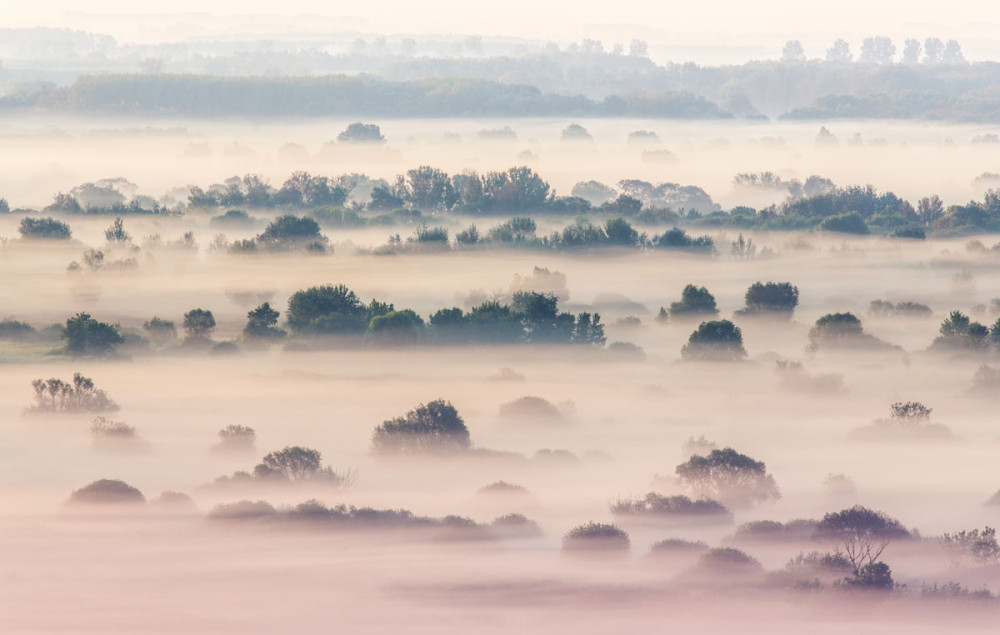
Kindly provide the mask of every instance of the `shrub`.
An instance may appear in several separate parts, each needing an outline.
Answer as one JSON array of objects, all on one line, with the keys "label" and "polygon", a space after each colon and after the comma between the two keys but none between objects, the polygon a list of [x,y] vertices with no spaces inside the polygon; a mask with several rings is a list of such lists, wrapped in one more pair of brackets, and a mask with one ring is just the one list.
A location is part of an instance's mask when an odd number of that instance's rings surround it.
[{"label": "shrub", "polygon": [[0,340],[7,340],[22,341],[34,339],[38,334],[36,330],[29,324],[25,322],[15,320],[11,318],[7,318],[0,322]]},{"label": "shrub", "polygon": [[554,404],[544,398],[533,396],[524,396],[499,406],[499,413],[502,418],[510,420],[524,419],[534,421],[560,422],[563,418],[562,414]]},{"label": "shrub", "polygon": [[954,558],[960,562],[969,562],[981,566],[997,564],[1000,560],[1000,545],[997,540],[995,529],[988,526],[981,531],[977,529],[965,530],[952,534],[944,533],[939,541],[942,546],[953,554]]},{"label": "shrub", "polygon": [[640,516],[649,518],[704,517],[720,517],[731,521],[732,515],[728,509],[716,501],[707,499],[693,500],[684,495],[672,496],[665,496],[652,492],[643,497],[636,499],[620,499],[614,502],[610,506],[611,513],[616,516]]},{"label": "shrub", "polygon": [[692,541],[676,538],[659,540],[652,545],[650,555],[685,554],[697,554],[709,551],[709,544],[699,541]]},{"label": "shrub", "polygon": [[808,334],[809,343],[808,350],[817,351],[823,349],[862,349],[881,350],[898,348],[882,341],[868,334],[864,333],[861,321],[850,312],[828,314],[819,318]]},{"label": "shrub", "polygon": [[590,522],[584,525],[577,526],[564,535],[562,542],[563,550],[582,551],[628,551],[630,547],[630,539],[626,532],[613,525]]},{"label": "shrub", "polygon": [[435,400],[426,404],[421,404],[401,417],[385,421],[373,432],[373,451],[378,454],[409,454],[458,452],[468,450],[471,446],[470,436],[463,420],[451,403],[443,400]]},{"label": "shrub", "polygon": [[79,504],[100,505],[133,505],[145,503],[145,498],[139,490],[120,480],[101,479],[93,482],[73,492],[70,497],[69,503],[75,505]]},{"label": "shrub", "polygon": [[715,574],[743,575],[763,573],[763,567],[755,558],[738,549],[725,547],[711,549],[701,556],[697,567],[703,571]]},{"label": "shrub", "polygon": [[208,513],[208,520],[236,520],[240,521],[253,520],[258,520],[273,517],[277,515],[277,510],[270,504],[264,501],[258,501],[254,502],[245,500],[239,502],[219,504]]},{"label": "shrub", "polygon": [[22,238],[29,239],[52,240],[68,240],[73,236],[70,227],[66,223],[50,218],[37,219],[26,217],[21,220],[18,230]]},{"label": "shrub", "polygon": [[235,424],[231,424],[218,431],[220,442],[214,447],[219,450],[232,451],[247,451],[255,448],[256,434],[254,429],[247,426]]},{"label": "shrub", "polygon": [[856,572],[854,576],[848,577],[843,580],[844,584],[852,587],[876,590],[890,590],[894,588],[895,584],[892,578],[890,566],[883,562],[871,562],[864,565]]},{"label": "shrub", "polygon": [[103,416],[98,416],[93,419],[91,423],[90,432],[91,436],[98,440],[106,439],[111,440],[131,440],[136,438],[136,429],[122,421],[112,421]]},{"label": "shrub", "polygon": [[174,341],[177,337],[177,332],[176,327],[173,321],[167,320],[155,316],[144,323],[142,328],[149,338],[157,345],[162,346]]}]

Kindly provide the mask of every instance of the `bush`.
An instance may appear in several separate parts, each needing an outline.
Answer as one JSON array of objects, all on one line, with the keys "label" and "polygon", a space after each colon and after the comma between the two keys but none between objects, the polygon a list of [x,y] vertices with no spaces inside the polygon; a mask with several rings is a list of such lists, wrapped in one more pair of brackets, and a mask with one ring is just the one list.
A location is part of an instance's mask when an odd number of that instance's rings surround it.
[{"label": "bush", "polygon": [[676,538],[659,540],[652,545],[650,555],[700,554],[709,550],[708,544],[700,541],[692,541]]},{"label": "bush", "polygon": [[899,348],[882,341],[864,332],[861,321],[850,312],[823,315],[818,319],[808,334],[809,343],[808,348],[811,352],[823,349],[859,349],[882,350]]},{"label": "bush", "polygon": [[590,522],[586,524],[578,526],[569,531],[562,539],[563,550],[574,551],[628,551],[630,547],[630,539],[626,532],[613,525]]},{"label": "bush", "polygon": [[37,337],[38,333],[30,324],[10,318],[7,318],[0,322],[0,340],[24,341],[33,339]]},{"label": "bush", "polygon": [[247,426],[235,424],[231,424],[217,432],[220,440],[214,449],[226,451],[249,451],[254,449],[256,440],[256,434],[254,429]]},{"label": "bush", "polygon": [[707,499],[693,500],[684,495],[672,496],[665,496],[652,492],[643,497],[636,499],[619,499],[610,505],[611,514],[617,516],[639,516],[649,518],[717,517],[728,521],[732,519],[732,515],[728,509],[716,501]]},{"label": "bush", "polygon": [[235,520],[239,521],[254,520],[258,520],[276,516],[278,512],[272,505],[264,501],[258,501],[254,502],[246,500],[225,504],[219,504],[208,513],[208,520]]},{"label": "bush", "polygon": [[68,240],[73,236],[70,227],[66,223],[50,218],[37,219],[25,217],[21,221],[18,230],[22,238],[29,239],[54,240]]},{"label": "bush", "polygon": [[435,400],[426,404],[421,404],[402,417],[384,421],[373,433],[373,451],[377,454],[402,454],[447,453],[466,451],[471,447],[470,435],[464,421],[451,403],[443,400]]},{"label": "bush", "polygon": [[139,490],[120,480],[101,479],[75,491],[70,496],[69,503],[75,505],[83,504],[90,505],[136,505],[146,503],[145,498]]},{"label": "bush", "polygon": [[155,316],[143,324],[143,330],[147,335],[156,345],[161,346],[168,344],[176,340],[177,336],[177,332],[176,327],[173,321],[166,320]]},{"label": "bush", "polygon": [[747,355],[743,345],[742,333],[741,329],[728,320],[717,320],[719,321],[702,322],[689,338],[688,342],[681,350],[682,358],[689,360],[714,361],[739,361]]},{"label": "bush", "polygon": [[501,418],[509,420],[525,420],[533,422],[559,422],[563,421],[563,416],[557,406],[544,398],[533,396],[525,396],[503,404],[499,408],[499,414]]},{"label": "bush", "polygon": [[96,440],[132,440],[136,438],[136,429],[122,421],[112,421],[103,416],[98,416],[91,421],[90,434]]},{"label": "bush", "polygon": [[711,549],[700,557],[698,564],[700,570],[714,574],[749,575],[763,573],[763,567],[756,559],[742,551],[734,548],[722,547]]},{"label": "bush", "polygon": [[895,584],[891,575],[891,570],[889,566],[883,562],[871,562],[861,567],[854,576],[848,577],[843,580],[844,584],[852,587],[876,590],[890,590],[894,588]]},{"label": "bush", "polygon": [[818,224],[818,230],[859,235],[866,235],[870,233],[869,229],[860,213],[855,211],[827,217]]}]

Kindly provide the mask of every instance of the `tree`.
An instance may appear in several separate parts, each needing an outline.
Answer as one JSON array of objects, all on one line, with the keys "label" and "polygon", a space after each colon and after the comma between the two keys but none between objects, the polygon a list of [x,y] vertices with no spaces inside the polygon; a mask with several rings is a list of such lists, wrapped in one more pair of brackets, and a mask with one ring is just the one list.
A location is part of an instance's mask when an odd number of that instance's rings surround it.
[{"label": "tree", "polygon": [[[639,243],[639,234],[628,221],[621,217],[607,219],[604,226],[605,244],[612,246],[627,247],[633,247]],[[633,201],[630,197],[624,197]]]},{"label": "tree", "polygon": [[276,326],[280,313],[270,307],[269,303],[265,302],[247,313],[248,321],[243,331],[244,337],[254,339],[272,339],[284,337],[287,333]]},{"label": "tree", "polygon": [[648,44],[646,41],[638,39],[632,39],[629,45],[629,55],[633,57],[641,57],[643,58],[648,57]]},{"label": "tree", "polygon": [[122,217],[116,217],[111,226],[106,229],[104,233],[106,240],[110,243],[118,245],[130,243],[132,239],[131,235],[124,229]]},{"label": "tree", "polygon": [[321,234],[319,225],[314,219],[306,217],[297,217],[293,215],[284,215],[272,221],[256,239],[258,244],[270,249],[288,249],[297,247],[316,241],[324,242],[327,240]]},{"label": "tree", "polygon": [[210,339],[212,332],[216,326],[216,321],[211,311],[198,308],[188,311],[184,316],[183,325],[186,335],[187,340],[191,341],[204,340]]},{"label": "tree", "polygon": [[745,307],[737,312],[738,315],[763,315],[790,319],[799,300],[799,291],[797,287],[788,282],[758,282],[751,284],[745,293]]},{"label": "tree", "polygon": [[424,322],[422,318],[410,309],[398,310],[392,310],[387,313],[373,317],[370,322],[366,336],[367,341],[381,345],[390,345],[394,346],[414,344],[421,339],[424,328]]},{"label": "tree", "polygon": [[924,54],[923,63],[929,65],[935,65],[941,63],[942,61],[944,46],[943,42],[938,38],[934,37],[928,37],[924,43]]},{"label": "tree", "polygon": [[435,400],[426,404],[421,404],[401,417],[385,421],[374,430],[373,437],[373,451],[377,454],[401,454],[450,453],[468,450],[471,446],[470,435],[464,421],[452,404],[443,400]]},{"label": "tree", "polygon": [[816,350],[822,346],[835,346],[854,343],[864,336],[862,324],[860,320],[850,312],[823,315],[818,319],[808,335],[811,350]]},{"label": "tree", "polygon": [[449,209],[457,202],[458,197],[446,172],[426,165],[407,171],[406,199],[415,206],[422,209]]},{"label": "tree", "polygon": [[25,217],[20,222],[18,230],[23,239],[60,240],[69,240],[72,236],[72,232],[70,228],[66,223],[50,218],[34,219],[36,218]]},{"label": "tree", "polygon": [[116,411],[120,408],[114,401],[110,399],[104,390],[97,389],[92,379],[86,377],[79,373],[75,373],[71,382],[65,382],[57,378],[39,379],[31,381],[36,403],[28,410],[40,412],[85,412],[96,413]]},{"label": "tree", "polygon": [[853,57],[850,51],[850,45],[845,39],[836,39],[833,44],[826,52],[826,61],[836,63],[850,63]]},{"label": "tree", "polygon": [[718,320],[714,321],[702,322],[699,326],[690,336],[688,342],[681,350],[682,358],[689,360],[716,361],[739,361],[747,355],[746,351],[743,346],[742,331],[729,320]]},{"label": "tree", "polygon": [[80,504],[98,505],[143,504],[147,501],[140,490],[120,480],[102,479],[94,482],[73,492],[68,502],[75,505]]},{"label": "tree", "polygon": [[919,61],[922,48],[920,42],[914,39],[906,39],[904,43],[902,62],[903,64],[916,65]]},{"label": "tree", "polygon": [[896,47],[888,37],[873,37],[865,38],[862,43],[861,54],[859,60],[862,63],[886,65],[891,63],[896,52]]},{"label": "tree", "polygon": [[955,40],[947,40],[942,55],[942,62],[946,64],[964,64],[966,61],[962,52],[960,44]]},{"label": "tree", "polygon": [[359,122],[348,124],[347,128],[338,135],[337,141],[341,143],[362,144],[383,144],[387,141],[382,134],[379,126],[375,124],[367,124]]},{"label": "tree", "polygon": [[715,297],[704,287],[697,287],[689,283],[682,291],[682,296],[680,301],[671,303],[669,310],[669,315],[673,318],[694,315],[714,315],[718,314]]},{"label": "tree", "polygon": [[143,329],[151,340],[156,344],[161,346],[169,343],[175,340],[177,336],[177,330],[173,321],[166,320],[155,316],[143,324]]},{"label": "tree", "polygon": [[361,333],[367,328],[371,318],[356,294],[344,285],[329,285],[314,287],[296,292],[290,297],[286,314],[288,324],[293,331],[301,333],[324,334]]},{"label": "tree", "polygon": [[263,458],[262,462],[258,467],[264,466],[267,470],[255,469],[255,475],[258,471],[269,476],[277,476],[292,481],[299,481],[307,479],[321,470],[322,466],[322,455],[318,450],[296,446],[285,448],[279,451],[270,453]]},{"label": "tree", "polygon": [[918,204],[917,215],[920,221],[926,226],[930,227],[935,221],[944,216],[944,209],[943,202],[937,194],[930,197],[926,197],[919,200]]},{"label": "tree", "polygon": [[804,48],[799,40],[791,40],[786,42],[783,48],[781,60],[784,63],[800,63],[806,60]]},{"label": "tree", "polygon": [[120,326],[101,322],[91,317],[90,313],[82,312],[71,318],[67,319],[66,324],[61,333],[61,337],[65,342],[65,349],[71,356],[105,356],[113,353],[116,346],[124,341],[119,331]]},{"label": "tree", "polygon": [[712,450],[707,456],[693,455],[688,461],[677,466],[675,471],[681,483],[692,489],[699,498],[709,498],[726,504],[743,506],[755,503],[776,500],[782,496],[773,476],[767,473],[765,463],[742,454],[731,448]]},{"label": "tree", "polygon": [[910,535],[900,522],[883,513],[856,504],[854,507],[834,513],[827,513],[816,527],[816,537],[834,541],[851,563],[857,575],[864,566],[874,564],[893,539],[908,539]]},{"label": "tree", "polygon": [[593,142],[593,138],[587,130],[579,124],[574,123],[567,126],[561,133],[560,140],[564,142]]}]

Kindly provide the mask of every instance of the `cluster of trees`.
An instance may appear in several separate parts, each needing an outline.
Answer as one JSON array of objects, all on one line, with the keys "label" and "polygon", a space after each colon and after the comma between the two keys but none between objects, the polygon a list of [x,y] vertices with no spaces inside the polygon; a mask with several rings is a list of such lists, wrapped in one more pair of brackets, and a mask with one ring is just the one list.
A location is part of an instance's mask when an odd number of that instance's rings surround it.
[{"label": "cluster of trees", "polygon": [[93,380],[75,372],[71,382],[67,382],[57,378],[37,379],[32,382],[35,404],[28,411],[43,413],[101,413],[117,411],[119,407],[103,390],[96,387]]},{"label": "cluster of trees", "polygon": [[[959,42],[953,39],[944,42],[938,37],[927,37],[922,44],[918,39],[909,38],[905,39],[899,64],[912,65],[918,64],[931,65],[958,65],[966,63]],[[884,65],[893,64],[897,50],[896,46],[890,38],[881,36],[863,38],[857,63]],[[848,42],[843,39],[837,39],[825,52],[824,61],[831,63],[848,63],[855,61]],[[800,41],[791,39],[783,47],[781,60],[786,63],[801,63],[806,61],[805,51]]]},{"label": "cluster of trees", "polygon": [[1000,318],[989,327],[971,319],[960,311],[955,310],[951,312],[938,329],[940,334],[933,342],[931,349],[955,351],[983,352],[1000,351]]}]

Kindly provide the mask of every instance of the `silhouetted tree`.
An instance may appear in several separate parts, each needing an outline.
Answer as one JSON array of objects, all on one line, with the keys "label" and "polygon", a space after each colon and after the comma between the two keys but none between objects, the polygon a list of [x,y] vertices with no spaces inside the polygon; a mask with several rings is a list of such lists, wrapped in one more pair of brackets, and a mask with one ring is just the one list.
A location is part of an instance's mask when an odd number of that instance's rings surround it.
[{"label": "silhouetted tree", "polygon": [[72,356],[104,356],[113,353],[116,346],[124,341],[119,331],[119,326],[101,322],[91,317],[89,313],[82,312],[67,320],[61,334],[62,338],[65,342],[65,349]]},{"label": "silhouetted tree", "polygon": [[211,311],[198,308],[191,310],[184,314],[183,326],[188,340],[209,340],[216,325],[214,316]]},{"label": "silhouetted tree", "polygon": [[681,354],[684,359],[711,361],[738,361],[747,356],[746,351],[743,346],[742,333],[741,329],[728,320],[702,322],[689,338],[688,343],[681,349]]},{"label": "silhouetted tree", "polygon": [[470,435],[462,418],[452,404],[443,400],[436,400],[418,406],[401,417],[385,421],[374,430],[373,437],[373,451],[378,454],[401,454],[446,453],[464,451],[471,447]]},{"label": "silhouetted tree", "polygon": [[688,461],[677,466],[676,473],[683,484],[691,489],[701,498],[710,498],[732,505],[745,505],[761,502],[777,500],[781,495],[773,476],[767,473],[765,463],[757,461],[730,448],[712,450],[707,456],[693,455]]}]

